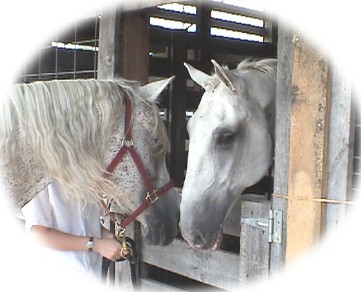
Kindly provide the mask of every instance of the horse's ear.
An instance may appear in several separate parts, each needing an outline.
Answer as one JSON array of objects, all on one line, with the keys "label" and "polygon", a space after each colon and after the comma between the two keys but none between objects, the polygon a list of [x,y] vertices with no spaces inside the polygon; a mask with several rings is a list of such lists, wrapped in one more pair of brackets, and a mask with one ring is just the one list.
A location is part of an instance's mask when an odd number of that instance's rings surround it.
[{"label": "horse's ear", "polygon": [[165,88],[172,82],[175,77],[176,76],[171,76],[170,78],[164,79],[150,83],[140,87],[140,94],[148,100],[152,102],[156,102],[158,97]]},{"label": "horse's ear", "polygon": [[238,91],[233,83],[234,75],[226,68],[224,68],[218,64],[215,60],[212,59],[211,61],[213,64],[214,65],[215,73],[221,81],[222,82],[231,90],[234,91]]},{"label": "horse's ear", "polygon": [[210,79],[210,76],[207,74],[195,68],[189,64],[188,63],[184,63],[184,65],[187,69],[189,73],[191,78],[198,84],[203,88],[205,89],[206,82]]}]

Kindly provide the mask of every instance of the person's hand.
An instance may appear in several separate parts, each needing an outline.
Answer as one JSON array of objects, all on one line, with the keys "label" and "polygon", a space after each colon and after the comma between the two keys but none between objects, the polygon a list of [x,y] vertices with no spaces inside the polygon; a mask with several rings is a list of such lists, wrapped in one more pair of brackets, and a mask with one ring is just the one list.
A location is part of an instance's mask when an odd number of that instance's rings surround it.
[{"label": "person's hand", "polygon": [[113,238],[115,237],[113,235],[111,239],[110,237],[109,239],[110,235],[106,235],[105,237],[100,239],[101,238],[94,239],[94,251],[98,252],[101,255],[109,260],[114,261],[121,258],[121,254],[120,256],[122,246],[120,242]]},{"label": "person's hand", "polygon": [[102,227],[101,236],[102,238],[111,239],[115,239],[115,235],[110,231]]}]

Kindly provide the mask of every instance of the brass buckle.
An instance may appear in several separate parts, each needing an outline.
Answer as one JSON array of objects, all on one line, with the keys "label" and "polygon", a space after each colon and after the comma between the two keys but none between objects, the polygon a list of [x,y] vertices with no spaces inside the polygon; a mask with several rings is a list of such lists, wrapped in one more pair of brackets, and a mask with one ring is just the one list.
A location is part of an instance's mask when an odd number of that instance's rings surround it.
[{"label": "brass buckle", "polygon": [[159,198],[158,194],[158,190],[154,189],[156,190],[152,190],[151,192],[147,192],[147,194],[146,199],[152,204],[154,204]]}]

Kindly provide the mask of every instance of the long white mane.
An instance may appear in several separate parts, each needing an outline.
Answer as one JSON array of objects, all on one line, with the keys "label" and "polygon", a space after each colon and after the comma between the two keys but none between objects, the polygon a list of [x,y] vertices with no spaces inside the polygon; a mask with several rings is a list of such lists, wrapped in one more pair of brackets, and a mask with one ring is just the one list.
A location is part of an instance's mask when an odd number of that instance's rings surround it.
[{"label": "long white mane", "polygon": [[[61,81],[35,82],[31,84],[18,84],[11,87],[6,97],[1,99],[0,116],[0,168],[12,168],[14,173],[14,164],[29,171],[33,168],[46,171],[45,175],[61,183],[74,195],[82,198],[101,195],[115,189],[113,184],[108,181],[104,175],[104,154],[109,146],[109,141],[123,116],[123,97],[126,93],[132,98],[137,95],[138,83],[122,80],[110,81],[88,80],[69,80]],[[86,194],[83,193],[86,188]]]}]

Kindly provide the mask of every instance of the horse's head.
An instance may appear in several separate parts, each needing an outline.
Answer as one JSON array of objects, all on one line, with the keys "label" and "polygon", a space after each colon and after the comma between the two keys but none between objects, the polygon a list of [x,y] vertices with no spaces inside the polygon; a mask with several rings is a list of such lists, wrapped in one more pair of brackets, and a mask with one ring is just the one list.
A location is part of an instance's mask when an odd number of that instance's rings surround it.
[{"label": "horse's head", "polygon": [[[152,83],[135,90],[135,95],[132,99],[131,124],[132,147],[140,158],[141,162],[145,169],[151,183],[156,190],[169,183],[170,179],[167,169],[165,159],[166,152],[168,148],[168,140],[166,131],[156,106],[156,99],[163,89],[171,82],[173,78]],[[145,234],[145,239],[149,244],[158,245],[165,245],[170,243],[174,239],[177,234],[179,219],[179,200],[173,188],[171,188],[154,203],[137,217],[137,220],[141,222],[144,228]],[[113,194],[113,198],[119,207],[122,213],[129,215],[135,210],[146,200],[147,188],[144,176],[136,165],[135,159],[129,151],[114,170],[112,179],[117,186],[117,192]],[[119,137],[124,140],[124,119],[120,119],[120,126]],[[114,157],[114,152],[120,150],[118,148],[111,152]],[[119,142],[114,144],[119,148]],[[130,140],[125,142],[129,144]]]},{"label": "horse's head", "polygon": [[222,232],[222,225],[227,214],[237,197],[249,186],[253,185],[263,177],[271,165],[272,157],[272,137],[267,119],[269,107],[275,94],[275,79],[260,70],[252,70],[245,65],[243,69],[239,68],[231,71],[213,62],[215,69],[215,76],[210,76],[196,69],[189,65],[185,64],[193,80],[204,88],[205,92],[197,110],[189,121],[187,127],[190,139],[187,173],[182,193],[180,227],[183,236],[191,246],[202,249],[217,248]]}]

